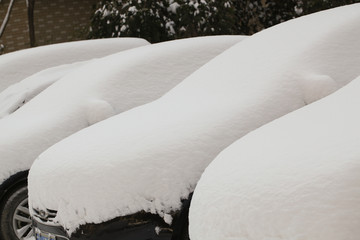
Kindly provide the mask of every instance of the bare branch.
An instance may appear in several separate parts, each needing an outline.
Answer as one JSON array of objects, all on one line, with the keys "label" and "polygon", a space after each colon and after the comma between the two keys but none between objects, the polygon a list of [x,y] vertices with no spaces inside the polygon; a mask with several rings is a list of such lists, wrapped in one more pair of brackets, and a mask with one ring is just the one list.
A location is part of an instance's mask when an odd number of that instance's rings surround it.
[{"label": "bare branch", "polygon": [[13,5],[15,1],[16,0],[11,0],[9,4],[9,6],[5,17],[0,28],[0,39],[3,34],[6,26],[9,20],[10,15]]}]

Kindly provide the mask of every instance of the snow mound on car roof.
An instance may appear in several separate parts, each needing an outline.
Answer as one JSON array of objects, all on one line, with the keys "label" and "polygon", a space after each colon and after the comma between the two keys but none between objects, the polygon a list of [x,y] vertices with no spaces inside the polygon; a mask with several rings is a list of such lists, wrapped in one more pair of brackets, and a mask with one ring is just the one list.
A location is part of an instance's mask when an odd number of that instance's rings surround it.
[{"label": "snow mound on car roof", "polygon": [[0,56],[0,93],[9,86],[35,73],[45,69],[59,65],[72,63],[105,56],[111,54],[128,49],[149,44],[146,40],[138,38],[115,38],[111,39],[89,40],[55,44],[27,49],[5,54]]},{"label": "snow mound on car roof", "polygon": [[226,149],[213,161],[203,174],[195,191],[190,212],[190,237],[195,240],[242,239],[246,240],[265,239],[297,239],[320,240],[358,239],[360,232],[360,154],[359,129],[360,115],[358,109],[360,102],[360,77],[339,91],[317,102],[285,116],[249,134]]},{"label": "snow mound on car roof", "polygon": [[181,208],[181,198],[186,198],[193,190],[204,169],[219,152],[238,138],[268,122],[324,96],[346,84],[360,74],[359,66],[360,62],[359,45],[360,35],[360,5],[353,5],[300,18],[263,31],[237,44],[205,65],[161,98],[153,102],[118,115],[84,130],[51,147],[36,160],[29,177],[30,201],[32,207],[43,209],[47,208],[57,210],[58,214],[55,220],[71,232],[81,224],[102,222],[116,217],[135,213],[142,210],[160,215],[168,219],[168,214]]},{"label": "snow mound on car roof", "polygon": [[0,183],[16,172],[29,169],[32,163],[39,154],[55,143],[67,136],[79,130],[113,115],[156,99],[162,95],[215,56],[244,38],[244,36],[219,36],[217,37],[207,37],[173,41],[145,46],[118,53],[93,61],[79,68],[56,82],[15,112],[0,120],[0,157],[1,161],[0,176]]},{"label": "snow mound on car roof", "polygon": [[81,66],[87,63],[89,61],[83,61],[70,64],[66,64],[46,69],[32,75],[19,82],[12,85],[0,93],[0,119],[14,112],[41,92],[55,82],[76,69]]}]

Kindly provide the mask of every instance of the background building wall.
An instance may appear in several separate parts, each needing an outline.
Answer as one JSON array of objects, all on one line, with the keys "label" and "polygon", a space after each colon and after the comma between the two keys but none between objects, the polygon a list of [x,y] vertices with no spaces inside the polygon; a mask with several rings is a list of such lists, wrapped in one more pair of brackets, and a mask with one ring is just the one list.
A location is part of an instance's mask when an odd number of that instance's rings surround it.
[{"label": "background building wall", "polygon": [[[0,40],[0,44],[3,44],[5,47],[4,52],[9,52],[29,47],[30,45],[27,17],[27,9],[25,0],[16,0],[13,7],[9,20],[3,35]],[[0,25],[1,25],[5,17],[10,1],[11,0],[1,0],[0,7]]]},{"label": "background building wall", "polygon": [[[35,0],[34,15],[35,41],[36,46],[86,39],[88,28],[90,24],[90,18],[93,11],[93,7],[97,2],[97,0]],[[27,9],[25,0],[16,0],[7,26],[3,36],[0,40],[0,44],[5,45],[5,53],[30,47],[29,33],[28,28]],[[4,19],[10,0],[2,0],[0,4],[0,25]]]}]

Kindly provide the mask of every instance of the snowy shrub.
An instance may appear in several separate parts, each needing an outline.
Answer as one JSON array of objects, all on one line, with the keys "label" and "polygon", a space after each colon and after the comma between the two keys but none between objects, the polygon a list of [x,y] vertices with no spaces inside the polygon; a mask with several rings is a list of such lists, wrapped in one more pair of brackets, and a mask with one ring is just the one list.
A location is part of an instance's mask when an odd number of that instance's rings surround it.
[{"label": "snowy shrub", "polygon": [[105,38],[121,36],[118,34],[116,34],[116,30],[118,30],[118,25],[121,21],[120,20],[120,15],[118,9],[118,1],[107,2],[100,2],[99,5],[100,7],[96,9],[92,17],[90,30],[89,37],[92,38]]},{"label": "snowy shrub", "polygon": [[90,29],[89,38],[119,37],[123,36],[144,38],[151,42],[157,42],[179,38],[209,35],[238,34],[244,34],[249,35],[282,22],[304,15],[326,9],[353,3],[360,2],[360,0],[290,0],[286,1],[280,0],[155,0],[112,0],[99,3],[93,15]]},{"label": "snowy shrub", "polygon": [[174,2],[171,1],[170,7],[175,4],[177,7],[176,12],[173,11],[176,33],[176,37],[188,37],[210,35],[232,34],[236,34],[236,17],[232,2],[228,0],[192,0],[178,0]]},{"label": "snowy shrub", "polygon": [[114,1],[100,2],[98,7],[93,15],[89,37],[92,38],[117,37],[141,37],[146,39],[151,42],[159,42],[173,38],[172,20],[168,16],[168,6],[167,1],[136,0]]},{"label": "snowy shrub", "polygon": [[141,37],[146,39],[151,42],[158,42],[178,38],[196,36],[228,34],[236,34],[236,21],[235,12],[231,0],[160,0],[156,1],[146,0],[111,0],[113,1],[100,2],[97,7],[93,15],[91,25],[89,36],[91,38],[118,37],[126,36],[131,37]]},{"label": "snowy shrub", "polygon": [[120,15],[120,21],[118,24],[118,29],[115,29],[118,35],[136,37],[142,37],[146,39],[151,42],[158,42],[166,40],[172,37],[172,32],[167,26],[171,25],[171,20],[167,15],[167,6],[166,1],[138,0],[129,0],[121,2]]},{"label": "snowy shrub", "polygon": [[358,3],[360,2],[360,0],[302,0],[303,1],[299,0],[296,1],[303,14],[304,15],[312,13],[323,10],[337,7],[349,4]]},{"label": "snowy shrub", "polygon": [[236,14],[238,26],[238,34],[252,34],[272,26],[291,19],[301,16],[327,9],[354,3],[360,2],[360,0],[291,0],[287,1],[279,0],[232,0],[233,3],[236,10]]},{"label": "snowy shrub", "polygon": [[296,7],[300,1],[298,0],[283,1],[277,0],[253,0],[249,1],[237,0],[233,0],[234,6],[236,10],[237,21],[238,27],[238,33],[245,34],[252,34],[274,25],[291,19],[297,17],[301,15],[301,11]]}]

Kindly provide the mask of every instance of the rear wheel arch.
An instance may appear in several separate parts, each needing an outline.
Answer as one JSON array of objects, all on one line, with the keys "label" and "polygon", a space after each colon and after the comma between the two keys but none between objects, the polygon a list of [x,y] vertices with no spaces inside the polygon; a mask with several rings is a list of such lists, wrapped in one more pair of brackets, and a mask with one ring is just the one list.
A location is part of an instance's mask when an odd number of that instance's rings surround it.
[{"label": "rear wheel arch", "polygon": [[[25,198],[27,202],[27,181],[28,171],[23,171],[17,173],[13,175],[1,184],[0,189],[0,230],[1,228],[0,235],[0,240],[16,240],[18,239],[15,234],[15,232],[9,232],[10,229],[14,229],[12,221],[13,218],[9,219],[10,214],[12,217],[18,204],[24,203]],[[16,203],[11,204],[12,200]]]},{"label": "rear wheel arch", "polygon": [[5,199],[9,197],[14,190],[18,188],[22,185],[27,185],[27,179],[29,171],[30,170],[26,170],[14,174],[3,182],[0,186],[0,210],[2,210],[4,203]]}]

